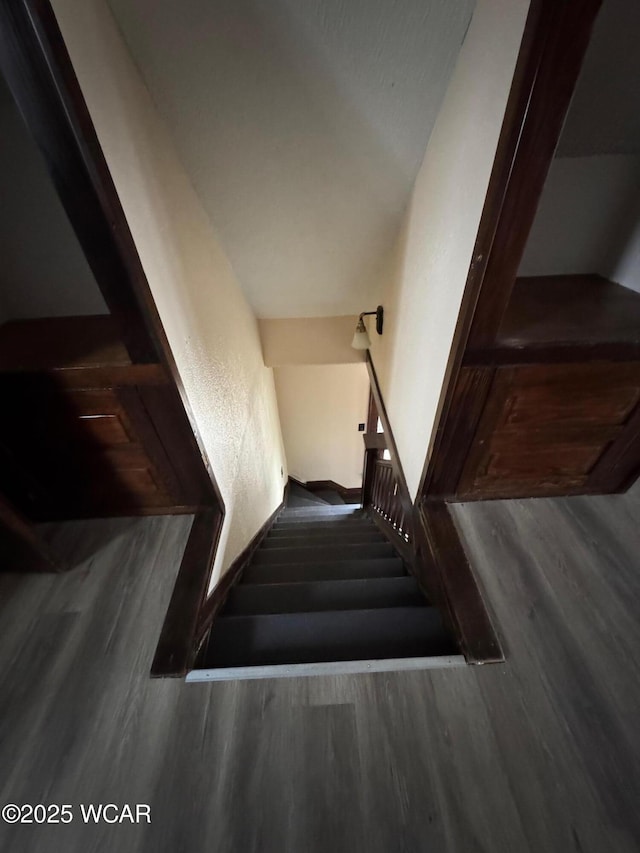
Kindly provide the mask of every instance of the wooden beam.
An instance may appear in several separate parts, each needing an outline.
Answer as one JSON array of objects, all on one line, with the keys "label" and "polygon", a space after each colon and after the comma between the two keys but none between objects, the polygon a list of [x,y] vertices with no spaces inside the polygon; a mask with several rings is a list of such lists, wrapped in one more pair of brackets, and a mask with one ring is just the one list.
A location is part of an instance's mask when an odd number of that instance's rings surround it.
[{"label": "wooden beam", "polygon": [[196,654],[200,615],[205,599],[225,514],[216,508],[205,508],[196,513],[177,577],[156,650],[151,669],[151,677],[183,677],[191,668]]},{"label": "wooden beam", "polygon": [[[467,662],[475,664],[504,661],[504,653],[487,611],[479,588],[446,503],[433,501],[420,504],[417,511],[417,520],[422,528],[423,557],[428,563],[429,595],[442,612],[449,626],[453,631]],[[438,578],[434,588],[433,578]]]}]

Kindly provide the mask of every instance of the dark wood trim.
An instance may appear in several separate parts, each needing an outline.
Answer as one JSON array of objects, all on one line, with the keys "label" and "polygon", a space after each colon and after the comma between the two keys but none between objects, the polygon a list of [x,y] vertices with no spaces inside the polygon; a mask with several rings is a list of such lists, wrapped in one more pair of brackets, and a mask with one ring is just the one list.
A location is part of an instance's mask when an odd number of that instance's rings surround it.
[{"label": "dark wood trim", "polygon": [[600,458],[589,475],[588,484],[589,489],[596,493],[625,492],[636,480],[640,472],[640,404],[638,404],[624,426],[619,437]]},{"label": "dark wood trim", "polygon": [[454,404],[451,410],[447,433],[443,438],[438,456],[434,461],[431,490],[431,495],[441,497],[455,492],[464,468],[467,457],[477,431],[494,378],[495,370],[491,367],[462,367],[454,393]]},{"label": "dark wood trim", "polygon": [[569,346],[565,344],[549,345],[530,345],[520,348],[495,346],[489,349],[477,350],[469,350],[464,357],[463,367],[509,366],[541,364],[564,364],[608,361],[609,362],[621,362],[640,361],[640,344],[618,342],[594,341],[593,343]]},{"label": "dark wood trim", "polygon": [[52,9],[48,0],[8,0],[0,5],[0,67],[33,137],[43,154],[56,189],[133,362],[142,363],[160,361],[175,385],[182,404],[182,433],[190,439],[177,451],[186,458],[195,447],[208,475],[206,504],[222,506],[223,501],[158,312],[135,244],[78,81]]},{"label": "dark wood trim", "polygon": [[467,347],[480,350],[492,342],[503,316],[550,163],[553,156],[601,0],[532,0],[528,15],[490,179],[436,414],[435,427],[430,440],[418,494],[424,496],[431,494],[436,460],[441,456],[459,373]]},{"label": "dark wood trim", "polygon": [[377,429],[378,413],[374,397],[370,388],[366,425],[366,433],[368,434],[377,433]]},{"label": "dark wood trim", "polygon": [[200,646],[215,617],[225,603],[231,589],[239,580],[244,570],[249,564],[255,552],[259,547],[284,508],[286,495],[283,495],[283,501],[265,522],[245,548],[229,567],[202,606],[198,623],[196,644]]},{"label": "dark wood trim", "polygon": [[[416,527],[422,528],[421,540],[424,548],[422,571],[426,573],[426,591],[432,600],[443,612],[449,625],[453,630],[461,650],[468,663],[475,664],[504,661],[504,655],[499,639],[494,629],[456,527],[446,503],[433,501],[420,505],[417,510]],[[420,566],[417,573],[420,578]]]},{"label": "dark wood trim", "polygon": [[224,519],[224,513],[215,508],[205,508],[196,513],[177,577],[156,650],[151,669],[151,677],[183,677],[191,668],[196,654],[199,620],[206,594]]},{"label": "dark wood trim", "polygon": [[[84,390],[134,386],[142,386],[165,385],[170,381],[163,367],[158,364],[138,364],[129,366],[92,367],[79,369],[66,369],[37,371],[39,376],[48,378],[57,388],[67,390]],[[17,380],[24,374],[20,371],[0,371],[3,377],[11,377]]]},{"label": "dark wood trim", "polygon": [[[186,503],[200,505],[214,504],[223,509],[224,503],[212,474],[208,472],[203,464],[195,434],[186,421],[184,408],[175,384],[169,381],[162,385],[151,383],[138,386],[137,391],[155,429],[159,440],[172,465]],[[174,452],[177,447],[182,448],[180,453]]]}]

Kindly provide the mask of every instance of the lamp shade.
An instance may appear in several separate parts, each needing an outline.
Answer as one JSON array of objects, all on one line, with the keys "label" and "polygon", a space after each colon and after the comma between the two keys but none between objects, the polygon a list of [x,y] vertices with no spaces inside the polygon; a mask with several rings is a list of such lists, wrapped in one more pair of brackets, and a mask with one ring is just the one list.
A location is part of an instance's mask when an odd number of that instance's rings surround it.
[{"label": "lamp shade", "polygon": [[362,318],[360,318],[358,322],[357,327],[352,340],[351,347],[357,350],[365,350],[370,348],[371,342]]}]

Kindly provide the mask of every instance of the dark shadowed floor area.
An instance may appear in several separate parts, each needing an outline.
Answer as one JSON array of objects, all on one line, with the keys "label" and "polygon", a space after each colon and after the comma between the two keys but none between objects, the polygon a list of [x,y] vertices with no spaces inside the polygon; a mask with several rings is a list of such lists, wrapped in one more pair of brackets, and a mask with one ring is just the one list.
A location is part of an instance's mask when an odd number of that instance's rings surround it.
[{"label": "dark shadowed floor area", "polygon": [[[177,680],[151,681],[147,673],[191,522],[187,516],[66,523],[52,530],[57,545],[73,555],[78,568],[66,576],[0,576],[0,767],[1,803],[72,804],[75,818],[69,825],[0,826],[0,849],[20,853],[133,853],[286,853],[351,851],[463,853],[637,853],[640,846],[640,488],[625,496],[467,504],[454,511],[507,651],[507,664],[472,668],[276,681],[187,685]],[[152,824],[83,824],[79,803],[150,804]]]}]

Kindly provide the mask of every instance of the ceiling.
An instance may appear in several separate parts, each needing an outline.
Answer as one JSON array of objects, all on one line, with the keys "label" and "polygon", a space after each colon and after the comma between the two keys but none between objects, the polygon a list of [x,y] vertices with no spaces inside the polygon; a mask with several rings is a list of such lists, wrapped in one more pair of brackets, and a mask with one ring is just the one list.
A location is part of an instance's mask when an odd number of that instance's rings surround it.
[{"label": "ceiling", "polygon": [[635,0],[604,0],[599,14],[558,147],[557,156],[587,156],[603,154],[640,154],[640,51],[637,46],[640,33],[640,3]]},{"label": "ceiling", "polygon": [[375,301],[383,263],[395,237],[476,0],[206,0],[110,0],[112,9],[157,107],[169,126],[183,162],[255,312],[263,318],[339,315],[369,310]]}]

